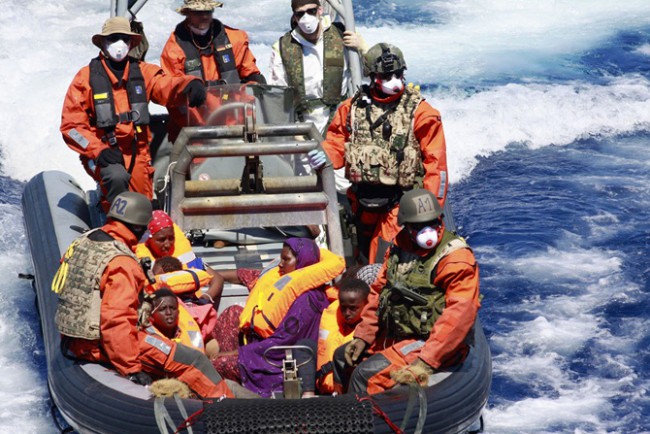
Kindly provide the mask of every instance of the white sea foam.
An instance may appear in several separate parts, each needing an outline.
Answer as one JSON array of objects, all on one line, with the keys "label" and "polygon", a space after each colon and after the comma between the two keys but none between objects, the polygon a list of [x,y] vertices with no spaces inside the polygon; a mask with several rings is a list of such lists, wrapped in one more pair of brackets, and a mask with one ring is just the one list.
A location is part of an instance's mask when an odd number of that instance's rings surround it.
[{"label": "white sea foam", "polygon": [[18,272],[29,272],[31,268],[25,248],[22,230],[22,214],[18,206],[0,205],[0,227],[4,228],[0,242],[0,272],[5,278],[4,284],[0,286],[0,373],[0,432],[19,432],[33,433],[48,432],[50,424],[48,411],[47,385],[37,371],[34,354],[37,349],[37,328],[32,328],[26,319],[27,313],[33,311],[34,296],[29,282],[18,280]]},{"label": "white sea foam", "polygon": [[[421,14],[440,14],[445,20],[430,25],[360,28],[370,44],[387,39],[402,47],[409,63],[408,79],[420,83],[439,83],[447,86],[459,81],[465,82],[473,76],[498,78],[501,72],[526,74],[529,68],[565,56],[579,54],[623,29],[641,25],[650,10],[650,2],[630,1],[614,8],[608,1],[532,3],[516,7],[506,0],[475,1],[419,2],[413,6]],[[0,40],[4,47],[13,47],[1,55],[0,78],[4,84],[1,89],[0,145],[4,155],[3,172],[22,181],[45,169],[60,169],[71,173],[86,187],[93,186],[73,152],[64,145],[58,131],[63,96],[75,72],[98,52],[90,42],[90,36],[98,31],[107,15],[105,6],[92,1],[48,3],[34,2],[6,6],[1,19]],[[623,77],[601,86],[577,83],[560,85],[513,84],[500,86],[469,96],[462,94],[428,94],[431,103],[442,111],[449,148],[449,165],[453,183],[461,179],[475,166],[475,157],[501,150],[511,142],[522,142],[534,146],[569,143],[576,139],[595,134],[614,134],[648,128],[650,114],[644,108],[650,98],[649,81],[636,77]],[[267,73],[271,45],[288,27],[289,6],[272,0],[247,1],[228,3],[215,14],[229,24],[248,30],[262,72]],[[144,22],[151,46],[148,60],[157,62],[166,38],[181,17],[173,10],[180,2],[173,0],[161,0],[144,7],[138,16]],[[409,7],[409,2],[397,1],[397,7]]]},{"label": "white sea foam", "polygon": [[[543,71],[552,71],[615,36],[619,31],[647,25],[650,3],[646,0],[609,1],[561,0],[550,2],[513,2],[509,0],[417,0],[392,0],[398,8],[414,7],[421,16],[437,16],[431,23],[396,27],[363,25],[360,30],[370,44],[386,40],[403,48],[409,66],[407,78],[417,83],[443,86],[426,92],[427,99],[443,113],[451,178],[455,183],[469,174],[478,157],[502,150],[510,143],[522,143],[533,148],[567,144],[582,138],[630,133],[650,129],[650,82],[639,76],[623,76],[596,84],[578,82],[555,84],[536,83],[527,78]],[[534,314],[534,319],[511,324],[512,330],[492,338],[492,345],[504,351],[494,359],[495,372],[518,382],[545,384],[554,392],[488,408],[488,432],[549,432],[565,423],[586,423],[589,431],[617,431],[615,422],[603,421],[611,410],[610,398],[619,394],[640,399],[642,391],[628,392],[635,377],[624,354],[630,354],[634,342],[611,334],[595,312],[609,300],[634,299],[639,289],[620,272],[625,254],[592,248],[567,235],[548,251],[513,261],[510,269],[513,274],[522,273],[532,282],[549,283],[551,278],[560,280],[573,294],[538,294],[527,299],[521,309]],[[43,170],[57,169],[72,173],[85,188],[93,186],[73,151],[65,146],[58,131],[63,96],[74,74],[98,52],[89,40],[107,16],[108,1],[82,0],[43,1],[4,2],[0,25],[0,102],[0,145],[3,157],[1,172],[22,181]],[[20,322],[19,312],[31,290],[26,282],[11,282],[0,287],[0,367],[6,374],[0,381],[0,432],[11,432],[18,419],[22,432],[54,431],[41,405],[47,398],[46,386],[33,367],[34,345],[21,345],[23,339],[34,339],[7,325]],[[267,73],[271,44],[288,28],[289,3],[276,0],[229,1],[215,15],[228,24],[247,30],[262,73]],[[0,223],[7,229],[0,244],[0,272],[11,278],[16,271],[29,268],[18,208],[2,205]],[[173,10],[181,0],[152,0],[138,16],[144,22],[151,46],[148,60],[157,63],[167,36],[181,17]],[[600,368],[618,372],[616,377],[576,379],[565,365],[573,353],[591,343],[611,349],[594,361]],[[606,237],[615,217],[604,211],[586,219],[594,236]],[[502,84],[468,93],[463,89],[475,79],[499,81],[502,76],[518,76],[518,84]],[[631,337],[647,331],[648,322],[639,321],[629,325]],[[485,261],[504,261],[498,251],[482,256]],[[640,46],[636,51],[650,56],[650,45]]]},{"label": "white sea foam", "polygon": [[[598,311],[611,302],[631,300],[639,294],[638,286],[627,280],[622,270],[625,257],[623,253],[581,246],[582,242],[567,234],[566,238],[558,240],[558,246],[506,262],[492,255],[482,256],[484,263],[498,261],[501,269],[534,283],[527,290],[528,297],[523,300],[520,311],[535,318],[508,323],[508,331],[491,336],[491,344],[498,352],[494,359],[494,373],[522,386],[535,389],[537,396],[490,408],[486,413],[488,432],[498,433],[563,431],[562,426],[584,426],[587,432],[616,431],[622,421],[611,418],[612,407],[611,399],[619,395],[638,400],[635,383],[638,379],[631,366],[637,337],[643,335],[647,320],[627,330],[625,336],[614,336]],[[585,363],[588,369],[593,369],[593,375],[581,376],[574,372],[570,365],[574,360],[575,354],[593,347],[593,358]],[[608,225],[612,218],[605,214],[599,214],[590,220]],[[553,288],[555,283],[569,293],[559,294]],[[517,308],[511,304],[508,309],[511,314]]]}]

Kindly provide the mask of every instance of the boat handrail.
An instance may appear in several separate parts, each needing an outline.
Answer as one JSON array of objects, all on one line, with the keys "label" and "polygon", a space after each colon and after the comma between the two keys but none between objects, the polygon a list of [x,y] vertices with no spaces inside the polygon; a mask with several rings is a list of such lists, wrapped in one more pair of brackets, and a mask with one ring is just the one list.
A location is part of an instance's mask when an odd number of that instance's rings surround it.
[{"label": "boat handrail", "polygon": [[[166,207],[174,221],[184,230],[196,229],[231,230],[246,228],[284,226],[324,225],[327,231],[328,248],[336,254],[343,255],[344,251],[333,169],[331,164],[327,164],[323,169],[306,176],[272,176],[265,179],[263,171],[247,170],[247,163],[259,164],[260,156],[282,156],[304,154],[314,149],[320,149],[321,136],[312,123],[297,123],[285,125],[246,124],[242,125],[185,127],[180,133],[174,148],[180,152],[171,172],[171,179]],[[229,159],[224,157],[244,157],[242,178],[202,179],[191,179],[192,162],[197,159],[218,158]],[[263,141],[270,137],[275,141]],[[253,179],[252,185],[246,185]]]}]

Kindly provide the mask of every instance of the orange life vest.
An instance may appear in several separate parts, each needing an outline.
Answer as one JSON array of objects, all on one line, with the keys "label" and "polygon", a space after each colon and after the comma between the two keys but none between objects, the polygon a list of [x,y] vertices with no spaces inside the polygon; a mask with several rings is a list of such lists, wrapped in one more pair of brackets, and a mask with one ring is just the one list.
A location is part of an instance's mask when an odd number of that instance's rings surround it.
[{"label": "orange life vest", "polygon": [[244,333],[253,331],[264,339],[271,336],[286,314],[293,303],[299,296],[308,291],[319,287],[330,281],[340,274],[345,269],[345,262],[343,258],[325,249],[320,249],[320,262],[281,276],[277,266],[266,271],[261,275],[250,293],[240,319],[239,327]]},{"label": "orange life vest", "polygon": [[[174,229],[175,243],[174,242],[173,256],[177,258],[182,262],[184,267],[189,263],[196,259],[196,256],[192,250],[191,244],[179,226],[174,223],[173,225]],[[156,259],[153,254],[147,246],[146,243],[139,243],[136,248],[136,256],[140,258],[150,257],[153,262]]]},{"label": "orange life vest", "polygon": [[194,293],[198,298],[204,293],[201,288],[209,285],[212,277],[207,271],[195,269],[186,269],[162,274],[155,276],[155,282],[151,285],[148,291],[152,292],[163,287],[168,287],[178,296],[189,293]]},{"label": "orange life vest", "polygon": [[[176,342],[205,353],[203,337],[199,326],[182,302],[178,300],[179,317],[178,318],[178,331],[177,336],[172,339]],[[159,336],[165,336],[153,326],[152,328]]]},{"label": "orange life vest", "polygon": [[352,340],[353,336],[353,329],[347,334],[345,334],[345,325],[344,320],[339,310],[340,301],[334,300],[327,309],[323,310],[319,328],[317,354],[317,377],[316,384],[319,391],[325,394],[330,394],[334,392],[333,376],[332,369],[332,362],[335,350],[342,345]]}]

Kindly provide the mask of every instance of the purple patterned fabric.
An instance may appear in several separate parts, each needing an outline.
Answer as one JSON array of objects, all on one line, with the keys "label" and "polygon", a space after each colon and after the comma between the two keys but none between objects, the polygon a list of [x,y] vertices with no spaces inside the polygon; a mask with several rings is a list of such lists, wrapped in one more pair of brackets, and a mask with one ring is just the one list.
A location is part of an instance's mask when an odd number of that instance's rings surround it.
[{"label": "purple patterned fabric", "polygon": [[288,245],[296,257],[296,270],[315,264],[320,261],[320,249],[313,239],[305,238],[289,238],[284,243]]},{"label": "purple patterned fabric", "polygon": [[[238,360],[242,383],[246,388],[264,397],[269,397],[273,391],[282,391],[282,372],[280,368],[268,364],[263,358],[263,354],[266,349],[278,345],[294,345],[300,340],[306,338],[317,341],[319,325],[322,312],[330,303],[322,290],[316,289],[303,294],[296,299],[275,332],[268,338],[240,347],[239,351]],[[284,351],[273,351],[266,357],[277,365],[281,365],[281,361],[284,357]]]}]

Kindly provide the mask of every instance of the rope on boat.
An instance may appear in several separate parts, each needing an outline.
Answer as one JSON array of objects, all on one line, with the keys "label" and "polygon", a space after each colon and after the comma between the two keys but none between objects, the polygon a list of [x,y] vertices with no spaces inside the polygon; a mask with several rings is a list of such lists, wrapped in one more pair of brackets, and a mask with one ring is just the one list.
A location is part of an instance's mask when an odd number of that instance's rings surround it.
[{"label": "rope on boat", "polygon": [[395,434],[405,434],[403,430],[399,427],[389,418],[388,414],[381,409],[374,401],[371,396],[367,396],[361,397],[357,396],[357,401],[362,402],[367,401],[371,403],[373,413],[378,416],[382,418],[389,427],[393,430]]},{"label": "rope on boat", "polygon": [[412,384],[409,384],[409,398],[405,413],[400,429],[404,432],[412,414],[415,402],[416,396],[419,407],[418,417],[415,430],[414,430],[413,434],[422,434],[426,420],[428,408],[427,405],[428,405],[426,393],[419,383]]},{"label": "rope on boat", "polygon": [[189,417],[182,401],[177,394],[174,394],[174,400],[184,420],[184,422],[177,428],[164,403],[165,401],[165,397],[157,397],[154,402],[154,412],[157,425],[161,434],[169,434],[168,427],[171,428],[174,434],[178,433],[182,430],[187,430],[188,434],[194,434],[191,426],[196,413]]}]

